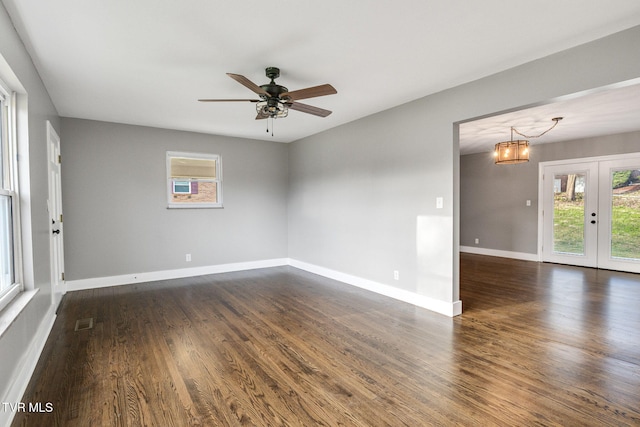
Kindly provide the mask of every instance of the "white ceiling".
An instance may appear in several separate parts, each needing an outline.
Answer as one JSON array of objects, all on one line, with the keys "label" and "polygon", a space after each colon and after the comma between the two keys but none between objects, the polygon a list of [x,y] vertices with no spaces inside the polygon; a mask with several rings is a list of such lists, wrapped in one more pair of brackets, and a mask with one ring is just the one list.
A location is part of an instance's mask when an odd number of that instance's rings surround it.
[{"label": "white ceiling", "polygon": [[[283,142],[290,142],[392,107],[640,24],[640,2],[636,0],[441,0],[365,1],[323,0],[237,1],[205,0],[81,0],[2,0],[25,44],[61,116],[100,120]],[[224,74],[228,72],[241,74],[258,84],[268,83],[263,70],[270,65],[282,69],[278,83],[294,90],[330,82],[339,93],[302,102],[334,111],[327,119],[292,111],[288,118],[275,121],[275,137],[265,131],[266,120],[256,121],[254,103],[198,103],[197,98],[253,98],[253,93]],[[536,110],[536,117],[547,120],[559,115],[568,117],[553,133],[572,127],[585,129],[584,107],[569,104],[562,111]],[[505,136],[511,124],[528,131],[531,123],[510,115],[495,122]],[[479,150],[479,138],[462,139],[463,152]],[[489,121],[475,124],[474,134],[496,132]],[[465,149],[468,140],[474,148]]]}]

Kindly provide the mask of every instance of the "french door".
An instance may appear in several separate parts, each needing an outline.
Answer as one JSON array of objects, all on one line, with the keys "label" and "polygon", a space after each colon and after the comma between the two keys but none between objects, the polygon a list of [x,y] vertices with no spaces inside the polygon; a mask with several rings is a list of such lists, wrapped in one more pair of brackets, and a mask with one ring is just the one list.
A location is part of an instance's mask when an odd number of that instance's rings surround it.
[{"label": "french door", "polygon": [[575,163],[551,164],[542,166],[542,222],[543,226],[542,247],[542,261],[634,272],[640,272],[640,155],[630,155],[623,158],[607,158]]}]

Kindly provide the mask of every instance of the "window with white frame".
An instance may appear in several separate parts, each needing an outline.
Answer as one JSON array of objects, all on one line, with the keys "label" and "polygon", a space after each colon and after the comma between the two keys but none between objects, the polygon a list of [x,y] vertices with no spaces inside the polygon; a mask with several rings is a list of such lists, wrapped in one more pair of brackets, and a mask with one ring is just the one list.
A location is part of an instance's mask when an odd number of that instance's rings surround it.
[{"label": "window with white frame", "polygon": [[167,192],[169,208],[217,208],[222,207],[222,173],[220,156],[215,154],[174,152],[170,151],[166,155],[167,173]]},{"label": "window with white frame", "polygon": [[4,83],[0,80],[0,108],[1,112],[0,123],[0,309],[4,308],[22,289],[17,268],[19,257],[18,253],[19,243],[18,223],[17,162],[15,132],[15,97]]}]

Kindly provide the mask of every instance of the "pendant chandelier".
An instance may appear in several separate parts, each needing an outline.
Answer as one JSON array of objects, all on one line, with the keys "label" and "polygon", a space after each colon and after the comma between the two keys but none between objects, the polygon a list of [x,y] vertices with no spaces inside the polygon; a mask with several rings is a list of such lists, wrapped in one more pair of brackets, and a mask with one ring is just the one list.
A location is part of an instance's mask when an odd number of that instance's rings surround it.
[{"label": "pendant chandelier", "polygon": [[511,137],[509,141],[502,142],[495,144],[494,152],[495,164],[513,164],[529,162],[529,140],[513,140],[513,132],[525,138],[531,139],[541,137],[555,127],[563,117],[557,117],[552,119],[554,123],[551,127],[540,134],[535,136],[528,136],[523,134],[513,127],[511,127]]}]

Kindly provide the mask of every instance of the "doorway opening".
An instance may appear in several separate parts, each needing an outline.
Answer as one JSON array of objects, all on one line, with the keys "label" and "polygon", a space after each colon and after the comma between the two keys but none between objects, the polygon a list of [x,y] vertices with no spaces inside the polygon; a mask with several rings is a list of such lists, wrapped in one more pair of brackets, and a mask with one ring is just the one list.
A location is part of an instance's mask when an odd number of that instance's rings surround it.
[{"label": "doorway opening", "polygon": [[[637,118],[640,111],[640,78],[565,96],[537,105],[530,105],[467,120],[457,124],[460,161],[459,172],[459,228],[458,241],[461,251],[487,255],[536,261],[541,261],[541,225],[538,216],[542,201],[538,184],[540,163],[595,156],[604,156],[638,151],[636,135],[640,128]],[[551,119],[560,116],[565,118],[554,131],[532,142],[530,159],[528,163],[512,165],[495,165],[493,154],[495,144],[509,137],[510,126],[531,130],[546,129]]]},{"label": "doorway opening", "polygon": [[48,163],[48,208],[50,220],[49,225],[51,287],[51,293],[52,303],[57,307],[61,300],[64,293],[64,256],[62,198],[61,187],[61,169],[60,138],[51,124],[48,120],[46,123],[47,139]]}]

